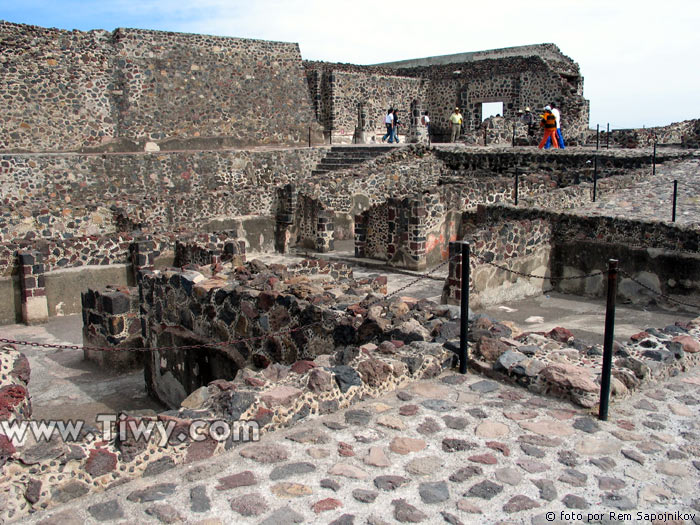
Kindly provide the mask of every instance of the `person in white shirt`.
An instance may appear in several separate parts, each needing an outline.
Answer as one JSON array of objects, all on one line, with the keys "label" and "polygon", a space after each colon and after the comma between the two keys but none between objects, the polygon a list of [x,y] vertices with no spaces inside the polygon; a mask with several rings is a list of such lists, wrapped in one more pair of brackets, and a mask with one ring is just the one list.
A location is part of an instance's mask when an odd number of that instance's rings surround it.
[{"label": "person in white shirt", "polygon": [[389,108],[386,116],[384,121],[386,126],[387,132],[382,138],[382,142],[386,142],[387,138],[391,139],[393,136],[393,108]]}]

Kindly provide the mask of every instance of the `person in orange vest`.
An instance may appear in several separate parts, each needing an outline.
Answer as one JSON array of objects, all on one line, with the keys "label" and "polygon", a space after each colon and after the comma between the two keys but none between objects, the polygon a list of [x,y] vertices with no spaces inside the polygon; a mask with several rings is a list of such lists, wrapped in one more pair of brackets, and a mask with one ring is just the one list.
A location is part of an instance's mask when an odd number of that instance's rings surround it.
[{"label": "person in orange vest", "polygon": [[555,148],[559,148],[556,134],[557,128],[555,115],[552,113],[550,105],[544,108],[545,112],[542,116],[541,125],[544,129],[544,133],[543,138],[538,147],[540,149],[544,148],[548,139],[551,139],[552,147]]}]

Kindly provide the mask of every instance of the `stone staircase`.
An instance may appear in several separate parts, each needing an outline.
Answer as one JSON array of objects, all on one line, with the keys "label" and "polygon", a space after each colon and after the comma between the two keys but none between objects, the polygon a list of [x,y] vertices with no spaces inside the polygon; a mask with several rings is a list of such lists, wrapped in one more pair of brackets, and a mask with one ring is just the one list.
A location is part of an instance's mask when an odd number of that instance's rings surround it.
[{"label": "stone staircase", "polygon": [[312,175],[317,175],[347,168],[375,158],[397,148],[397,146],[387,145],[375,145],[371,146],[357,145],[358,146],[333,146],[325,157],[319,162],[314,170],[311,171]]}]

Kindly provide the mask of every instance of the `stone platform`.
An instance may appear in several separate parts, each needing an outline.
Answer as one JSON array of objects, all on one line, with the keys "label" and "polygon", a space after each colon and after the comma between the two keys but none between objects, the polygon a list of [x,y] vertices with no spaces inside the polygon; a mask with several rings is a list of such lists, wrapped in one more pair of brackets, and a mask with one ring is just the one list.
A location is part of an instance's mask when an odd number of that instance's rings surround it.
[{"label": "stone platform", "polygon": [[[608,422],[597,421],[587,410],[468,374],[463,376],[452,373],[393,392],[332,415],[316,418],[292,429],[267,433],[259,443],[244,445],[218,457],[177,468],[80,499],[24,522],[47,524],[118,523],[185,523],[214,525],[234,522],[270,524],[305,523],[362,524],[409,523],[700,523],[700,426],[697,419],[700,405],[700,373],[679,375],[614,405]],[[683,513],[688,519],[637,520],[638,514]],[[605,515],[603,519],[587,519],[589,514]]]}]

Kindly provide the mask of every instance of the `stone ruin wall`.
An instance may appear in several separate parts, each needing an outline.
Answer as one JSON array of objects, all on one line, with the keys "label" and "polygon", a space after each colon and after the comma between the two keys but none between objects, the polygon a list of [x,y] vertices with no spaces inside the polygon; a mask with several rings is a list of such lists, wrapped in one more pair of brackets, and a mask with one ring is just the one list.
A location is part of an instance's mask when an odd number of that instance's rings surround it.
[{"label": "stone ruin wall", "polygon": [[[476,211],[464,213],[460,237],[474,242],[470,279],[476,304],[487,304],[537,294],[550,287],[561,292],[601,297],[605,292],[605,281],[601,275],[563,281],[523,277],[499,269],[487,264],[493,262],[516,271],[538,275],[570,278],[606,271],[608,259],[614,258],[620,260],[620,268],[626,272],[619,276],[618,294],[621,299],[644,304],[652,303],[677,308],[675,303],[666,301],[657,294],[666,294],[680,301],[697,303],[700,296],[700,235],[696,229],[657,222],[628,220],[605,217],[590,217],[540,209],[520,209],[509,206],[478,206]],[[459,304],[460,277],[450,263],[450,274],[443,290],[443,299],[451,304]],[[634,278],[656,292],[651,292],[638,285],[630,277]]]},{"label": "stone ruin wall", "polygon": [[[658,145],[672,145],[697,149],[700,145],[700,120],[694,119],[657,127],[629,129],[615,129],[610,131],[609,137],[604,129],[600,134],[600,144],[628,148],[638,148],[653,147],[655,140]],[[592,130],[588,139],[588,143],[594,143],[596,139],[596,132]]]},{"label": "stone ruin wall", "polygon": [[104,31],[67,31],[0,22],[0,44],[3,49],[0,82],[0,120],[0,151],[74,151],[86,148],[110,149],[117,151],[143,151],[145,142],[152,141],[171,149],[192,149],[252,146],[264,144],[297,145],[307,143],[310,127],[315,141],[321,136],[308,96],[298,44],[132,29],[118,29],[111,33]]},{"label": "stone ruin wall", "polygon": [[350,141],[357,122],[357,104],[364,104],[369,122],[369,129],[374,131],[375,141],[384,134],[383,118],[388,107],[399,107],[406,134],[410,104],[414,99],[418,100],[422,111],[429,110],[431,117],[431,132],[435,141],[444,142],[449,139],[450,129],[448,119],[455,106],[461,107],[465,118],[465,133],[478,137],[482,122],[482,102],[504,102],[503,116],[509,119],[518,119],[517,110],[530,106],[535,110],[555,100],[562,108],[563,124],[572,143],[583,142],[588,130],[589,102],[583,98],[583,81],[576,64],[556,50],[557,60],[548,54],[546,59],[539,56],[513,56],[439,65],[404,67],[401,63],[373,66],[363,66],[308,61],[304,62],[317,117],[327,133],[332,129],[335,141]]}]

